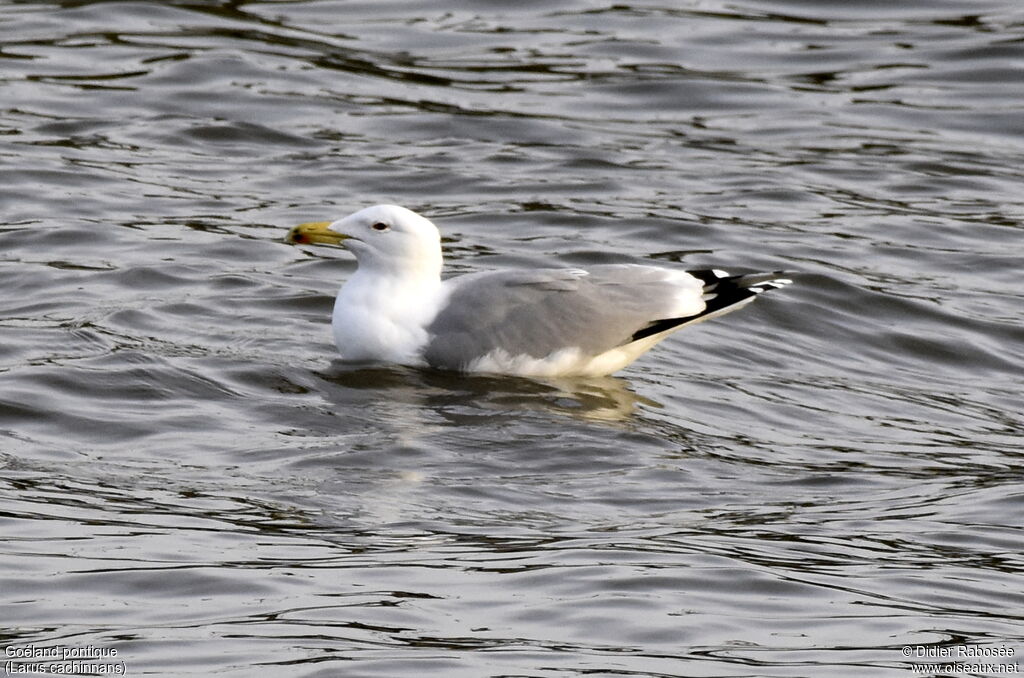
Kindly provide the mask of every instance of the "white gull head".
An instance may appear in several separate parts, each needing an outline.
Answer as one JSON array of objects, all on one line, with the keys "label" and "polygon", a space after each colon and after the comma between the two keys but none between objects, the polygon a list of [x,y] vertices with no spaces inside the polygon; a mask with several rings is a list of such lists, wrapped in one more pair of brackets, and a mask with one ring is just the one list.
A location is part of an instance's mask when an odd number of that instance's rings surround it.
[{"label": "white gull head", "polygon": [[359,211],[342,219],[332,222],[327,228],[343,238],[345,247],[354,253],[361,269],[391,276],[424,279],[439,278],[442,266],[440,235],[435,225],[427,219],[403,207],[394,205],[376,205]]}]

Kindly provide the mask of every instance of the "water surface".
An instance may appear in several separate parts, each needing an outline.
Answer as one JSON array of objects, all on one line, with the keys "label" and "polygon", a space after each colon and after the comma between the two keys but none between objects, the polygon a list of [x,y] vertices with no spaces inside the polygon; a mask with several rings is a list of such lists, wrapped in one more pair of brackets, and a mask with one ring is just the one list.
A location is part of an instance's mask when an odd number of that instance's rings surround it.
[{"label": "water surface", "polygon": [[[116,649],[128,675],[317,676],[912,676],[911,662],[938,663],[901,648],[1003,648],[1015,656],[989,660],[1008,667],[1024,654],[1024,492],[1021,482],[1024,340],[1020,267],[1024,210],[1024,12],[1011,1],[606,3],[235,2],[11,2],[0,8],[0,646]],[[421,210],[441,227],[450,271],[630,261],[742,270],[796,270],[796,284],[734,315],[684,331],[614,378],[565,384],[337,363],[328,328],[333,294],[355,265],[345,252],[285,245],[285,229],[300,221],[331,219],[381,201]]]}]

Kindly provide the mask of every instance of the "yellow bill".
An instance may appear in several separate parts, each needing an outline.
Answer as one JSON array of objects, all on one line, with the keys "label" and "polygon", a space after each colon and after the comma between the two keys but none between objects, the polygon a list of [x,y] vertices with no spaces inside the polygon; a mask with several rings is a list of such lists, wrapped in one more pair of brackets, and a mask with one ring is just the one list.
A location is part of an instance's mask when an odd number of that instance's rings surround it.
[{"label": "yellow bill", "polygon": [[338,245],[350,236],[327,229],[334,222],[326,221],[321,222],[308,222],[297,225],[290,229],[285,240],[293,244],[325,244]]}]

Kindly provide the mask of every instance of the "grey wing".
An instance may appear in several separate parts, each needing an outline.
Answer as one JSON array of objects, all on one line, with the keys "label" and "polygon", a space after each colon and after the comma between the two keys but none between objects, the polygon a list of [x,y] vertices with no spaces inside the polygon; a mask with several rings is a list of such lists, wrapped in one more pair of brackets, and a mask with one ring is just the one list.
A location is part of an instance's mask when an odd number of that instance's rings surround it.
[{"label": "grey wing", "polygon": [[683,272],[642,265],[607,265],[592,267],[589,272],[570,269],[496,272],[466,275],[447,281],[452,290],[446,304],[427,328],[430,338],[424,350],[424,358],[431,366],[459,370],[474,360],[499,349],[509,354],[543,358],[560,349],[574,347],[589,355],[596,355],[634,340],[636,334],[661,318],[697,315],[705,308],[701,296],[703,282]]}]

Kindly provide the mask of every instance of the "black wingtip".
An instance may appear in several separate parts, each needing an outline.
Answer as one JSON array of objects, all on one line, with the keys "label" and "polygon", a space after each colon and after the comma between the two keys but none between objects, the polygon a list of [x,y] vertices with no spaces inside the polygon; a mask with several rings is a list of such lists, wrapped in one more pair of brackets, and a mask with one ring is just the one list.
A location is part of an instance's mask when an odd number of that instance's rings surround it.
[{"label": "black wingtip", "polygon": [[723,314],[734,308],[749,302],[758,295],[791,284],[793,272],[783,271],[738,275],[731,275],[726,271],[719,269],[702,269],[687,272],[704,283],[703,293],[706,306],[702,312],[696,315],[682,318],[670,318],[655,320],[633,334],[630,341],[635,341],[679,327]]}]

